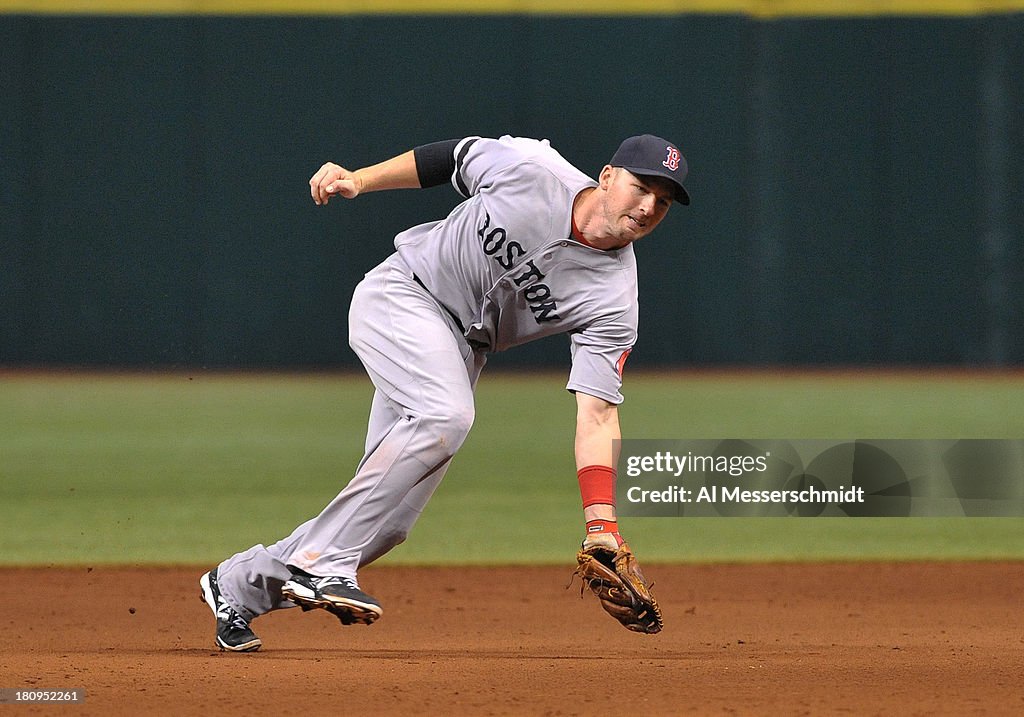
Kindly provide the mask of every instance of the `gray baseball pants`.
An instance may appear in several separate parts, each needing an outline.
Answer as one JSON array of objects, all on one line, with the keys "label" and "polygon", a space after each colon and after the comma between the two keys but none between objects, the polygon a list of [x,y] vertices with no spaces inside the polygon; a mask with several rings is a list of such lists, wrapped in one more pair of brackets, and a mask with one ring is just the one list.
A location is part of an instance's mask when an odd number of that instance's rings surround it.
[{"label": "gray baseball pants", "polygon": [[470,347],[447,311],[418,283],[397,253],[366,275],[355,289],[349,312],[349,341],[375,386],[363,458],[350,482],[317,516],[297,527],[289,536],[270,546],[257,545],[225,560],[218,568],[218,582],[224,598],[246,619],[294,604],[281,598],[281,587],[290,577],[289,564],[318,576],[337,575],[354,578],[358,569],[385,554],[405,539],[467,436],[474,418],[474,389],[487,355]]}]

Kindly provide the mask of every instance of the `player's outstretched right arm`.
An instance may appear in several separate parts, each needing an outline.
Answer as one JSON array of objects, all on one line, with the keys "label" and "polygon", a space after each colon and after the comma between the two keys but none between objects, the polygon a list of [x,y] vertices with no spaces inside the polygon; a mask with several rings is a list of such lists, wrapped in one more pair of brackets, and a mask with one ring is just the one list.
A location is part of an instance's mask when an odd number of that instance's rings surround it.
[{"label": "player's outstretched right arm", "polygon": [[350,200],[363,193],[392,189],[432,187],[447,183],[451,179],[456,167],[454,151],[459,144],[459,140],[446,140],[420,146],[380,163],[353,171],[344,168],[332,162],[326,163],[314,174],[309,183],[312,199],[318,205],[326,205],[332,196],[337,195]]},{"label": "player's outstretched right arm", "polygon": [[326,205],[332,197],[337,195],[347,199],[352,199],[363,193],[390,189],[419,188],[420,184],[414,152],[410,150],[402,154],[375,165],[351,171],[332,162],[325,163],[312,177],[309,182],[312,199],[318,205]]}]

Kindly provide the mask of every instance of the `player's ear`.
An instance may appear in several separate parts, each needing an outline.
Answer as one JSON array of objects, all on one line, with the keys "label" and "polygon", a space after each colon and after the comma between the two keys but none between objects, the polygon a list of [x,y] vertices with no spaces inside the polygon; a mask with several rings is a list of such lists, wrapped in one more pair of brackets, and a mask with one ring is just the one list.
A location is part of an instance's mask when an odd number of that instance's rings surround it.
[{"label": "player's ear", "polygon": [[610,187],[614,179],[617,169],[610,165],[605,165],[602,169],[599,178],[599,185],[601,189],[606,190]]}]

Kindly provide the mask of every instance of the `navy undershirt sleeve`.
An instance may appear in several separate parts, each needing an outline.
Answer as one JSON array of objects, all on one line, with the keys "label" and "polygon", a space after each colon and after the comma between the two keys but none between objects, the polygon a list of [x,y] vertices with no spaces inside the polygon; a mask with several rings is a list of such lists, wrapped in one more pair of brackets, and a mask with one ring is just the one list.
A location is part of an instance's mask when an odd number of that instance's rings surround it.
[{"label": "navy undershirt sleeve", "polygon": [[438,186],[449,182],[455,170],[456,164],[454,152],[459,140],[446,140],[414,147],[414,154],[419,184],[423,188]]}]

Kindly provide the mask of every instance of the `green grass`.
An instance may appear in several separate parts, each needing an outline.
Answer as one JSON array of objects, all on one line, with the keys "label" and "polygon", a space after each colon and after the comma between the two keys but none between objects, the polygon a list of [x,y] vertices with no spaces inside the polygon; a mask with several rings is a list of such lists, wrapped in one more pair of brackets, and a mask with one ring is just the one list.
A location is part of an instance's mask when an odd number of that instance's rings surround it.
[{"label": "green grass", "polygon": [[[341,488],[360,457],[371,388],[362,375],[196,375],[0,374],[0,564],[208,563],[256,543],[272,543],[319,510]],[[629,375],[621,419],[626,436],[640,438],[1021,438],[1024,431],[1024,378],[1014,375],[944,374],[634,374]],[[582,534],[572,449],[574,401],[564,390],[564,375],[485,375],[478,390],[478,414],[473,433],[408,542],[385,559],[391,563],[565,562]],[[622,529],[645,561],[704,561],[1024,558],[1024,519],[633,518]]]}]

